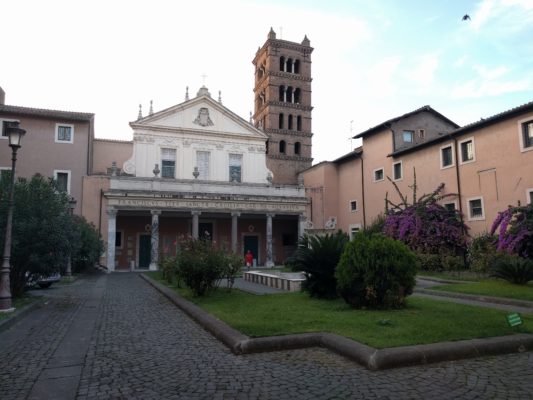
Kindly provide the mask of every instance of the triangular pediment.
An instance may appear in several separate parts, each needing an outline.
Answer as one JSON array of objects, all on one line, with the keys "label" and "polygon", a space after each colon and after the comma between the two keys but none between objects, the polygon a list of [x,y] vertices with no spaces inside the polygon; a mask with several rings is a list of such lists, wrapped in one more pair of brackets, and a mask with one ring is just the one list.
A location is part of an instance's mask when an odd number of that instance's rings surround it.
[{"label": "triangular pediment", "polygon": [[256,138],[266,139],[267,136],[248,122],[231,111],[220,103],[213,100],[209,95],[203,95],[153,114],[129,124],[135,129],[148,129],[152,128],[159,129],[185,131],[203,133],[222,133],[248,136]]}]

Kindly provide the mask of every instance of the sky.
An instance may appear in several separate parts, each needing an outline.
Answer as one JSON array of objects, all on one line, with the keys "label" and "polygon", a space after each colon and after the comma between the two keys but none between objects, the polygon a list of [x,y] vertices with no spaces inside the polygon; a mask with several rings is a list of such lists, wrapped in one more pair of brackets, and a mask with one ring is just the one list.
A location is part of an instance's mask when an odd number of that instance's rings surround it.
[{"label": "sky", "polygon": [[[351,137],[386,120],[428,105],[460,125],[471,123],[533,100],[533,0],[449,0],[445,1],[401,0],[329,0],[272,0],[266,1],[224,0],[182,1],[160,0],[101,1],[53,0],[0,1],[2,43],[0,57],[0,85],[6,93],[6,104],[42,108],[95,113],[95,137],[131,141],[132,133],[129,123],[137,118],[140,103],[146,116],[152,99],[155,112],[183,102],[187,85],[192,97],[205,82],[215,100],[220,90],[224,105],[246,120],[253,109],[254,55],[263,44],[271,27],[284,40],[299,42],[307,35],[312,47],[313,163],[335,159],[349,152],[361,143]],[[461,20],[466,13],[470,20]]]}]

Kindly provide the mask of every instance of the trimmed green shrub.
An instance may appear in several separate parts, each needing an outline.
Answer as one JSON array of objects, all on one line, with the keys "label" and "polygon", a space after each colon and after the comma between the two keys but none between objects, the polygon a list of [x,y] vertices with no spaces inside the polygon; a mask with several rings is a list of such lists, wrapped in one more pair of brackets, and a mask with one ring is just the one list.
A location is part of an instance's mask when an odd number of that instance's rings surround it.
[{"label": "trimmed green shrub", "polygon": [[298,244],[298,248],[291,260],[293,267],[304,272],[306,279],[302,286],[305,291],[309,292],[311,297],[326,298],[333,298],[337,297],[336,289],[337,283],[335,276],[335,269],[346,244],[348,241],[348,236],[340,230],[334,234],[327,234],[323,236],[313,235],[304,235],[300,240]]},{"label": "trimmed green shrub", "polygon": [[503,253],[497,250],[497,236],[486,233],[475,237],[469,244],[467,250],[467,257],[470,268],[472,271],[482,273],[488,273],[496,261],[503,256]]},{"label": "trimmed green shrub", "polygon": [[448,254],[444,254],[442,255],[441,256],[441,264],[444,271],[460,271],[466,269],[465,264],[463,256]]},{"label": "trimmed green shrub", "polygon": [[179,288],[180,284],[179,263],[178,255],[175,257],[165,257],[161,263],[160,268],[162,276],[167,282],[171,284],[175,282]]},{"label": "trimmed green shrub", "polygon": [[506,280],[511,283],[524,285],[533,280],[533,260],[524,258],[514,255],[508,255],[499,258],[495,261],[492,267],[492,272],[490,276]]},{"label": "trimmed green shrub", "polygon": [[416,256],[418,260],[421,271],[442,271],[443,267],[440,255],[436,254],[418,253],[417,252]]},{"label": "trimmed green shrub", "polygon": [[338,284],[338,292],[349,305],[355,308],[363,308],[361,307],[384,309],[391,308],[400,308],[405,306],[405,298],[412,293],[415,283],[415,278],[417,270],[417,260],[415,254],[403,243],[379,234],[367,235],[363,233],[358,233],[351,242],[347,244],[335,272]]},{"label": "trimmed green shrub", "polygon": [[202,240],[189,240],[182,244],[181,250],[178,255],[179,272],[179,276],[191,290],[195,296],[202,296],[215,289],[223,275],[225,258],[223,252],[213,248],[210,241]]},{"label": "trimmed green shrub", "polygon": [[226,253],[225,256],[223,276],[227,279],[227,288],[231,290],[234,284],[236,276],[239,274],[243,266],[243,257],[236,253]]}]

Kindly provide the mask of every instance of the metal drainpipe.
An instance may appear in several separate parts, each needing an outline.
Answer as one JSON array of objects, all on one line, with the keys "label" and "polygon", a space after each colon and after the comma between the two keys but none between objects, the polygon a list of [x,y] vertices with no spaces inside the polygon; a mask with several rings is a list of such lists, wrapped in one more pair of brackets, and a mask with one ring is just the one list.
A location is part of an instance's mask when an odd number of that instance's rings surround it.
[{"label": "metal drainpipe", "polygon": [[102,205],[103,191],[104,190],[100,189],[99,210],[99,214],[98,231],[99,235],[101,235],[101,225],[102,209]]},{"label": "metal drainpipe", "polygon": [[362,203],[363,223],[363,228],[366,228],[366,218],[365,197],[365,191],[364,170],[364,166],[363,155],[362,153],[360,157],[361,165],[361,177],[362,183],[361,181],[362,193]]}]

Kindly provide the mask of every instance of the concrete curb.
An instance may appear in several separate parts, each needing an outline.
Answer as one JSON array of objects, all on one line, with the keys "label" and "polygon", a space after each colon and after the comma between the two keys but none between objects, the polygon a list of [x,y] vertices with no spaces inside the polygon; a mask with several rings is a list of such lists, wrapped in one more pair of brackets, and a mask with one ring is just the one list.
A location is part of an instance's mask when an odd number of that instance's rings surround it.
[{"label": "concrete curb", "polygon": [[533,350],[533,334],[519,334],[500,337],[459,341],[381,349],[376,349],[345,337],[330,333],[309,333],[255,338],[251,338],[234,329],[190,302],[184,299],[171,289],[141,273],[142,278],[159,291],[200,325],[214,336],[223,342],[235,354],[247,354],[295,349],[311,347],[324,347],[338,354],[357,362],[371,370],[378,370],[484,356],[526,352]]},{"label": "concrete curb", "polygon": [[427,289],[415,289],[414,293],[426,294],[431,295],[442,297],[458,298],[458,299],[479,301],[481,302],[490,303],[513,306],[528,308],[532,308],[533,312],[533,302],[529,301],[512,299],[498,297],[486,296],[473,295],[461,293]]},{"label": "concrete curb", "polygon": [[11,315],[4,319],[0,321],[0,332],[1,332],[9,328],[17,322],[25,317],[34,310],[44,304],[45,300],[42,298],[35,297],[33,302],[21,308],[14,311]]}]

